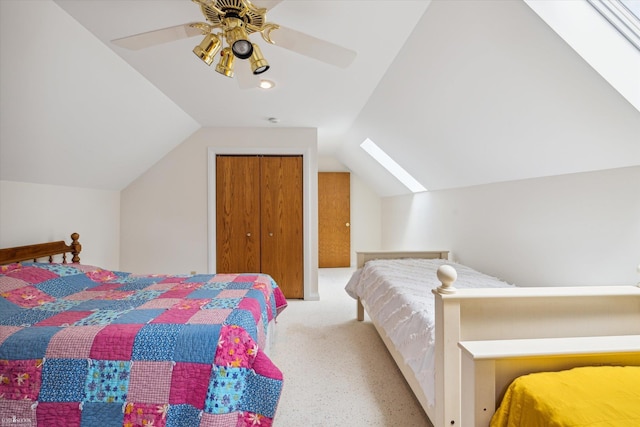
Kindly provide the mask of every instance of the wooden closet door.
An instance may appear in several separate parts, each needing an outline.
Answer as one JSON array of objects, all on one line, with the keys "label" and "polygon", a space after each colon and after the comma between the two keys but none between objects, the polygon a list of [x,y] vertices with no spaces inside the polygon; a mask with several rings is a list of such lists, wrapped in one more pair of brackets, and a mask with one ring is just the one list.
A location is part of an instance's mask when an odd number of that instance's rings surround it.
[{"label": "wooden closet door", "polygon": [[262,190],[261,211],[262,247],[261,245],[262,272],[271,275],[278,284],[287,298],[304,298],[303,271],[303,241],[302,156],[280,157],[270,157],[266,156],[261,158],[261,186]]},{"label": "wooden closet door", "polygon": [[346,172],[320,172],[318,176],[318,202],[319,262],[319,268],[349,267],[351,263],[350,240],[350,174]]},{"label": "wooden closet door", "polygon": [[218,273],[242,273],[261,272],[260,223],[260,162],[258,157],[252,156],[216,156],[216,269]]}]

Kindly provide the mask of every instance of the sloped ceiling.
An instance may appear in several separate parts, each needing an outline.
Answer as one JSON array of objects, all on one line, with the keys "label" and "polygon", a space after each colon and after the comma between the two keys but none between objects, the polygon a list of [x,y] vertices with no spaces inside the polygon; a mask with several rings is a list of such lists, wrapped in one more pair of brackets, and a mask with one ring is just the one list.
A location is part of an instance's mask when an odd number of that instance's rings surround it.
[{"label": "sloped ceiling", "polygon": [[[627,166],[640,164],[640,114],[523,2],[494,0],[374,1],[302,1],[286,0],[269,12],[269,19],[358,51],[358,58],[348,70],[337,69],[279,48],[264,46],[263,51],[273,68],[267,73],[278,84],[272,92],[239,90],[235,81],[221,76],[200,62],[190,51],[199,40],[188,39],[132,53],[109,43],[114,38],[202,19],[197,6],[188,0],[153,1],[1,0],[0,11],[0,179],[120,190],[200,127],[318,127],[320,155],[334,155],[384,197],[408,192],[358,148],[365,136],[371,138],[431,190]],[[268,124],[267,117],[279,117],[279,124]]]}]

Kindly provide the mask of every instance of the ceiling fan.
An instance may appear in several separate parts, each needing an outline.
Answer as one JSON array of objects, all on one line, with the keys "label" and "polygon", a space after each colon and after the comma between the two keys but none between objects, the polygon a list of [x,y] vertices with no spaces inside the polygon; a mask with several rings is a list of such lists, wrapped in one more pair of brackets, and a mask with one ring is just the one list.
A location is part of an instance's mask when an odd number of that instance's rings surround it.
[{"label": "ceiling fan", "polygon": [[249,60],[251,72],[255,77],[265,72],[271,67],[263,56],[259,45],[248,40],[250,34],[259,33],[266,42],[341,68],[347,68],[355,58],[357,52],[332,43],[274,23],[267,22],[265,14],[283,0],[191,0],[200,6],[206,22],[193,22],[138,34],[113,40],[112,43],[131,50],[137,50],[164,43],[200,35],[204,36],[203,40],[192,50],[207,66],[212,64],[216,55],[220,53],[219,61],[216,66],[216,71],[228,77],[233,77],[236,72],[241,86],[250,86],[251,75],[246,66],[235,69],[236,59]]}]

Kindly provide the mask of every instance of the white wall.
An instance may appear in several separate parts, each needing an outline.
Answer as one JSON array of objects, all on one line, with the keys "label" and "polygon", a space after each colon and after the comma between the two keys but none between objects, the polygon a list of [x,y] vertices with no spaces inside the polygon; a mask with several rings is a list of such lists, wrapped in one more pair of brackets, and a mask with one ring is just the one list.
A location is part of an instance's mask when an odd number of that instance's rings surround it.
[{"label": "white wall", "polygon": [[9,247],[61,240],[71,243],[70,235],[74,232],[81,234],[79,240],[83,247],[80,257],[83,264],[94,265],[113,270],[119,270],[120,224],[120,193],[116,191],[101,190],[6,181],[0,181],[0,247]]},{"label": "white wall", "polygon": [[[304,189],[305,217],[305,299],[317,299],[317,135],[314,128],[202,128],[166,156],[125,189],[121,195],[121,265],[126,271],[165,273],[213,272],[215,263],[215,246],[209,243],[215,240],[215,212],[210,212],[210,205],[215,206],[215,200],[209,200],[209,195],[216,192],[210,190],[209,162],[208,158],[212,153],[239,154],[249,152],[275,154],[289,154],[293,151],[305,153]],[[208,228],[211,222],[213,229]]]},{"label": "white wall", "polygon": [[390,249],[449,249],[456,261],[522,286],[636,284],[639,279],[636,269],[640,261],[640,166],[609,170],[501,183],[387,198],[382,200],[383,247]]}]

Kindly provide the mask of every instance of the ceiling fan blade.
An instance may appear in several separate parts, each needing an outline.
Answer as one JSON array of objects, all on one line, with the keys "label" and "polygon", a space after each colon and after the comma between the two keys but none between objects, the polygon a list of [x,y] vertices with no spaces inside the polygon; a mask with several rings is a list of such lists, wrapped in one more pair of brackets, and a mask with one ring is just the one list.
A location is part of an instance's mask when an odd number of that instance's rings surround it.
[{"label": "ceiling fan blade", "polygon": [[341,68],[347,68],[353,61],[358,53],[354,51],[324,40],[319,39],[302,32],[278,25],[280,27],[270,31],[264,36],[269,38],[274,44],[301,54]]},{"label": "ceiling fan blade", "polygon": [[208,24],[198,23],[190,23],[142,33],[113,40],[112,43],[131,50],[137,50],[177,40],[204,34],[202,28],[203,25],[208,27]]},{"label": "ceiling fan blade", "polygon": [[272,9],[284,0],[254,0],[250,2],[258,8],[267,8],[265,9],[270,10]]},{"label": "ceiling fan blade", "polygon": [[254,75],[251,70],[249,62],[244,60],[236,60],[234,64],[234,77],[236,78],[239,88],[244,90],[258,88],[260,80],[258,76]]}]

